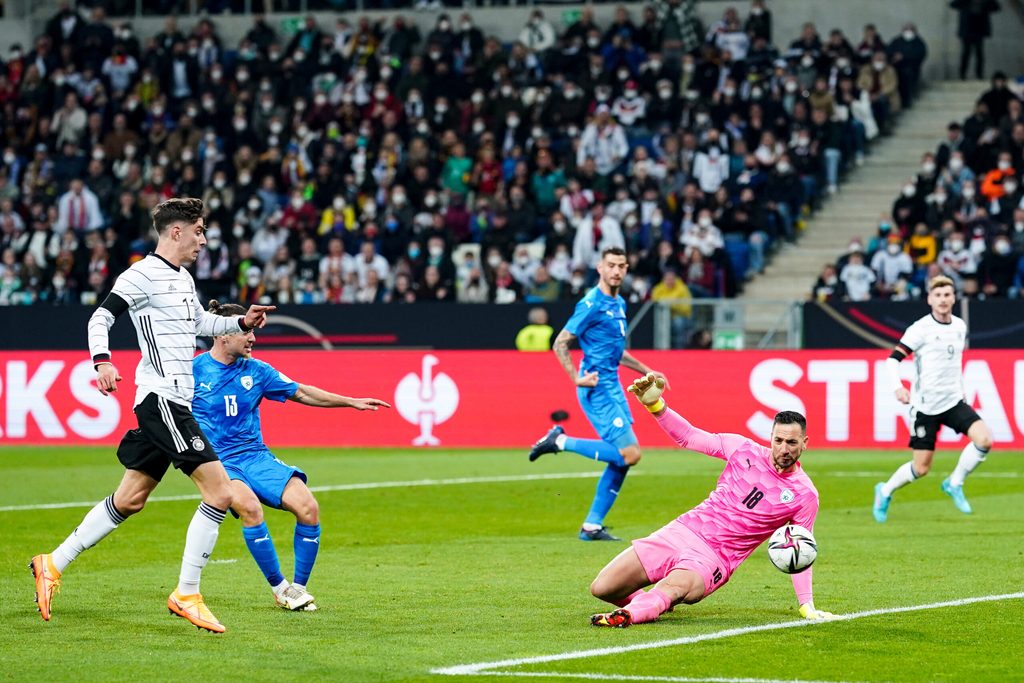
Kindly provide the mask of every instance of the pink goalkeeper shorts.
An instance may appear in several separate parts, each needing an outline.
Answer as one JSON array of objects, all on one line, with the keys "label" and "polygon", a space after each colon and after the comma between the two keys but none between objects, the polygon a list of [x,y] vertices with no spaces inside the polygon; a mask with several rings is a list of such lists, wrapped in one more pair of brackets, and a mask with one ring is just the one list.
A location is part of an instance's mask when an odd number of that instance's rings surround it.
[{"label": "pink goalkeeper shorts", "polygon": [[633,541],[632,545],[650,581],[656,583],[665,577],[672,571],[678,569],[694,571],[700,575],[704,582],[704,597],[708,596],[727,582],[731,576],[728,567],[711,549],[703,539],[677,520],[673,521],[647,537]]}]

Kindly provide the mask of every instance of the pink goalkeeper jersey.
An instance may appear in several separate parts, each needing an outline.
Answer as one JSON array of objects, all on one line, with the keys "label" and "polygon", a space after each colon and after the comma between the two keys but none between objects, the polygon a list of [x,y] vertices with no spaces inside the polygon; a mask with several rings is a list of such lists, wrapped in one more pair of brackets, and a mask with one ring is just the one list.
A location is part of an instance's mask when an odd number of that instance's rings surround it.
[{"label": "pink goalkeeper jersey", "polygon": [[[722,459],[727,463],[713,491],[702,503],[679,517],[678,521],[703,538],[728,567],[730,573],[779,527],[791,521],[812,531],[819,506],[818,492],[798,462],[793,472],[780,474],[773,468],[770,449],[738,434],[712,434],[696,428],[669,408],[656,418],[661,426],[680,446]],[[811,569],[793,576],[794,586],[801,604],[811,599]]]}]

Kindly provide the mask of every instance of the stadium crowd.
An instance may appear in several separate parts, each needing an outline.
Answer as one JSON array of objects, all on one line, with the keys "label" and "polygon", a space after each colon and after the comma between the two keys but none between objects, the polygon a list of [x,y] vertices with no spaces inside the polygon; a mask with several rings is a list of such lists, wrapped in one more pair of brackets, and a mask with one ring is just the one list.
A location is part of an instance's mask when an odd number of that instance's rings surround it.
[{"label": "stadium crowd", "polygon": [[1024,285],[1024,188],[1020,187],[1024,165],[1024,103],[1010,88],[1005,73],[995,72],[989,89],[978,98],[973,112],[962,122],[950,122],[945,140],[933,151],[924,152],[919,172],[905,182],[889,213],[880,219],[877,232],[866,240],[854,239],[835,263],[825,264],[811,294],[819,300],[863,301],[878,298],[901,300],[922,297],[926,280],[941,274],[952,278],[959,296],[975,298],[1018,298]]},{"label": "stadium crowd", "polygon": [[[30,44],[12,46],[0,70],[3,163],[0,169],[0,304],[98,303],[119,272],[154,246],[148,210],[169,196],[199,196],[208,204],[208,245],[193,268],[201,295],[249,303],[471,302],[548,301],[578,296],[591,283],[602,248],[626,246],[632,268],[623,293],[629,299],[733,296],[783,240],[796,240],[804,218],[838,186],[844,168],[860,163],[872,138],[889,130],[897,113],[913,99],[927,49],[911,23],[887,43],[869,24],[860,40],[805,24],[800,35],[775,47],[772,15],[764,0],[754,0],[743,15],[732,6],[709,28],[699,25],[692,0],[653,0],[637,17],[619,7],[611,24],[597,25],[590,10],[559,31],[540,8],[532,10],[516,41],[506,45],[475,27],[472,12],[441,14],[424,33],[398,13],[380,24],[342,14],[329,26],[309,15],[293,36],[282,36],[259,14],[238,46],[224,45],[211,18],[202,18],[186,31],[172,16],[158,35],[140,41],[127,21],[110,21],[99,7],[86,16],[65,7]],[[898,231],[914,232],[929,203],[906,200],[895,222]],[[977,144],[965,168],[987,171],[992,145]],[[988,135],[970,120],[964,137]],[[957,210],[983,213],[983,206],[956,202]],[[952,164],[936,158],[936,174]],[[918,184],[919,199],[933,191]]]}]

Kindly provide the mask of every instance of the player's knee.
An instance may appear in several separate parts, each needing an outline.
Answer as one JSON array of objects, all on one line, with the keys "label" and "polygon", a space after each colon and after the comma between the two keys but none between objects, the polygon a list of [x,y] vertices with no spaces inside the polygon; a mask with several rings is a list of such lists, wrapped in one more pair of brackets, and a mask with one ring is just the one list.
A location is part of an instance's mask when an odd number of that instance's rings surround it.
[{"label": "player's knee", "polygon": [[125,517],[133,515],[141,511],[144,507],[148,496],[144,493],[137,493],[133,495],[123,496],[115,494],[113,502],[115,507],[119,513]]},{"label": "player's knee", "polygon": [[913,465],[914,474],[916,475],[916,478],[921,478],[925,476],[930,472],[931,468],[931,462],[915,462]]},{"label": "player's knee", "polygon": [[245,526],[255,526],[263,522],[263,511],[262,506],[256,498],[251,499],[237,500],[232,501],[231,506],[238,515],[244,527]]},{"label": "player's knee", "polygon": [[630,446],[620,451],[621,454],[626,465],[631,466],[635,465],[640,461],[642,453],[638,447],[634,446]]},{"label": "player's knee", "polygon": [[203,495],[203,499],[206,504],[218,509],[225,511],[232,506],[233,501],[230,488],[224,486],[223,491],[219,489],[215,491],[209,492]]},{"label": "player's knee", "polygon": [[319,505],[315,498],[310,494],[307,499],[302,502],[295,510],[295,514],[298,522],[308,525],[315,525],[319,523]]},{"label": "player's knee", "polygon": [[993,442],[991,435],[987,432],[974,440],[974,445],[980,450],[986,452],[992,448]]},{"label": "player's knee", "polygon": [[590,592],[595,597],[603,600],[611,594],[611,587],[608,582],[602,579],[603,578],[599,576],[594,579],[590,586]]}]

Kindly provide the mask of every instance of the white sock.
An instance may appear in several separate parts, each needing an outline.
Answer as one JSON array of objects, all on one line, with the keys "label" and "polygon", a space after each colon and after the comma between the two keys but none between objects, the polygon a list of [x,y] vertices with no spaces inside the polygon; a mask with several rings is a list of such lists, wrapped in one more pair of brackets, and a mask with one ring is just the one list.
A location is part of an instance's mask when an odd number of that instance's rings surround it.
[{"label": "white sock", "polygon": [[964,448],[959,458],[958,462],[949,479],[951,486],[963,486],[966,477],[984,461],[987,455],[988,451],[981,451],[973,442],[969,442]]},{"label": "white sock", "polygon": [[905,486],[915,481],[918,477],[913,469],[913,461],[909,461],[899,467],[882,487],[882,494],[886,496],[891,496],[896,490]]},{"label": "white sock", "polygon": [[565,434],[559,434],[555,440],[555,444],[559,450],[564,450],[567,437]]},{"label": "white sock", "polygon": [[80,524],[52,554],[53,562],[58,571],[63,572],[68,565],[77,558],[80,553],[93,546],[118,527],[121,522],[125,521],[125,517],[118,512],[113,503],[113,494],[99,503],[87,513]]},{"label": "white sock", "polygon": [[279,597],[290,585],[287,580],[282,580],[282,582],[276,586],[272,587],[273,593]]},{"label": "white sock", "polygon": [[302,584],[295,583],[291,584],[298,589],[302,591],[306,591],[306,586]]},{"label": "white sock", "polygon": [[599,530],[604,527],[599,524],[588,523],[584,522],[581,528],[586,531],[595,531]]},{"label": "white sock", "polygon": [[201,573],[213,551],[219,532],[220,525],[227,513],[203,502],[199,506],[188,528],[179,581],[177,590],[180,595],[190,595],[199,593],[199,589]]}]

